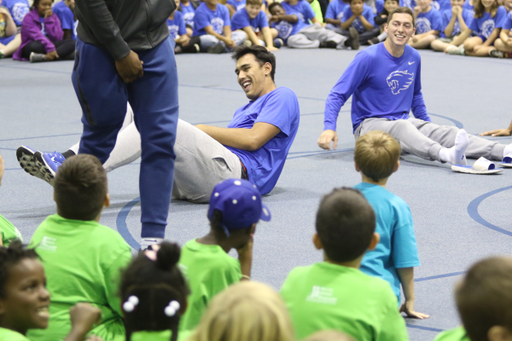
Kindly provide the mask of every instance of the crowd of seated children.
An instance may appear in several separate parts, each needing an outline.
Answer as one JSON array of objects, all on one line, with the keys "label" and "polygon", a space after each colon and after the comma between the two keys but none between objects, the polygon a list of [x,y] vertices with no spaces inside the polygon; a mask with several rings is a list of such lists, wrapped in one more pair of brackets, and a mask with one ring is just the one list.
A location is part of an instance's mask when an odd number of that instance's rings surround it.
[{"label": "crowd of seated children", "polygon": [[0,0],[0,59],[11,56],[18,48],[21,43],[21,35],[17,32],[17,28],[13,18],[7,7],[2,6],[2,0]]},{"label": "crowd of seated children", "polygon": [[35,62],[74,59],[75,43],[74,39],[63,39],[63,33],[59,18],[52,12],[52,4],[53,0],[34,0],[31,10],[24,18],[21,27],[21,44],[17,51],[13,54],[13,59],[20,60],[28,60]]},{"label": "crowd of seated children", "polygon": [[120,277],[120,269],[125,268],[131,260],[131,248],[117,231],[98,223],[104,206],[109,206],[109,199],[106,174],[100,162],[96,157],[86,154],[79,154],[63,162],[56,175],[54,185],[54,198],[57,208],[57,213],[46,218],[33,234],[29,245],[36,250],[44,264],[48,283],[47,288],[52,296],[50,308],[50,323],[48,328],[29,331],[28,336],[31,341],[51,341],[63,339],[70,328],[68,309],[79,302],[88,302],[100,308],[102,313],[101,320],[91,332],[107,341],[117,335],[125,335],[120,300],[117,294]]},{"label": "crowd of seated children", "polygon": [[443,30],[441,13],[431,5],[433,0],[417,0],[417,6],[414,7],[414,11],[416,31],[414,36],[409,40],[409,45],[417,49],[429,48],[432,42],[439,37],[440,32]]},{"label": "crowd of seated children", "polygon": [[464,0],[451,0],[451,4],[452,8],[443,12],[442,15],[442,22],[443,30],[441,33],[441,38],[434,40],[431,44],[432,50],[444,52],[451,42],[459,35],[468,28],[472,21],[473,15],[471,10],[463,7]]},{"label": "crowd of seated children", "polygon": [[380,29],[374,22],[374,13],[370,6],[366,6],[362,0],[347,0],[349,6],[344,9],[344,13],[340,25],[340,34],[346,37],[352,36],[348,29],[353,28],[358,32],[359,39],[359,43],[363,45],[368,45],[369,40],[379,35]]},{"label": "crowd of seated children", "polygon": [[401,303],[400,292],[401,286],[406,299],[399,309],[409,316],[424,319],[429,315],[414,312],[414,267],[420,266],[411,212],[408,205],[400,198],[385,189],[387,181],[392,174],[398,170],[401,151],[399,143],[389,134],[379,131],[371,131],[357,138],[354,156],[356,170],[361,173],[362,182],[353,187],[361,191],[372,207],[376,216],[376,232],[381,238],[375,250],[366,253],[362,260],[360,268],[362,272],[388,281],[397,297],[398,303]]},{"label": "crowd of seated children", "polygon": [[247,0],[244,7],[236,12],[231,19],[231,25],[232,31],[243,30],[246,34],[248,39],[252,44],[266,46],[268,51],[274,51],[283,45],[283,41],[277,37],[278,33],[276,29],[270,29],[266,13],[261,9],[262,5],[262,0]]},{"label": "crowd of seated children", "polygon": [[[182,11],[176,10],[169,16],[167,20],[167,24],[169,31],[170,36],[173,38],[176,44],[175,47],[175,54],[186,53],[196,53],[200,52],[200,40],[198,36],[195,36],[191,39],[186,27],[186,26]],[[178,9],[180,6],[180,0],[174,0]]]}]

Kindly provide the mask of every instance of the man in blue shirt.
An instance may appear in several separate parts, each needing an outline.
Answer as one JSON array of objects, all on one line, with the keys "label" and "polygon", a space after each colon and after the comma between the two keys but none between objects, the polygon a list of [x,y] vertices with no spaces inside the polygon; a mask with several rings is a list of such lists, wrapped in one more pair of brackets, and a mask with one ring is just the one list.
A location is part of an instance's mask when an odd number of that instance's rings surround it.
[{"label": "man in blue shirt", "polygon": [[[408,8],[400,7],[390,13],[385,29],[388,35],[384,43],[371,46],[357,55],[329,94],[326,103],[324,117],[324,129],[317,144],[324,149],[336,148],[338,138],[336,132],[336,122],[339,110],[353,93],[351,114],[355,139],[369,131],[378,130],[386,132],[399,140],[403,151],[423,158],[456,164],[466,164],[465,156],[476,158],[483,156],[490,159],[499,160],[512,151],[512,146],[500,144],[467,134],[463,129],[433,124],[428,116],[421,91],[421,61],[419,53],[406,44],[415,32],[413,12]],[[415,118],[410,118],[408,113],[412,110]]]}]

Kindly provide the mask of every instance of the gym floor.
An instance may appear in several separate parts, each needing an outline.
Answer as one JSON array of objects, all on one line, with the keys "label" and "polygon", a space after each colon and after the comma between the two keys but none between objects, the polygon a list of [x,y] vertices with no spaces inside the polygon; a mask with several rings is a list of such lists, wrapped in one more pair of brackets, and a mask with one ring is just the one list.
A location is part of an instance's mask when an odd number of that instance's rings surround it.
[{"label": "gym floor", "polygon": [[[512,196],[512,168],[496,175],[470,175],[453,172],[448,165],[404,155],[399,171],[390,177],[387,188],[405,200],[411,208],[422,266],[415,270],[416,310],[432,315],[428,320],[406,319],[411,340],[432,340],[439,331],[457,327],[459,321],[453,299],[453,287],[470,265],[481,258],[498,254],[511,255],[512,228],[508,211]],[[323,128],[323,111],[327,94],[358,51],[314,50],[295,50],[284,48],[277,52],[276,85],[292,88],[298,96],[301,110],[300,127],[277,186],[264,200],[272,212],[272,221],[258,224],[254,246],[253,279],[267,283],[279,290],[290,269],[300,265],[307,265],[322,259],[322,253],[314,249],[311,241],[316,211],[320,198],[335,187],[354,185],[362,181],[353,164],[354,141],[350,118],[350,102],[342,108],[338,121],[339,144],[336,151],[323,151],[315,144]],[[45,217],[56,212],[50,185],[25,173],[18,165],[15,154],[16,148],[23,144],[42,151],[64,151],[79,140],[81,132],[81,111],[71,84],[72,61],[34,64],[0,59],[0,149],[6,168],[0,195],[0,212],[20,230],[26,243]],[[458,126],[473,135],[487,130],[507,127],[511,121],[510,80],[512,61],[447,55],[430,51],[421,51],[423,92],[428,111],[434,123]],[[180,86],[180,117],[188,122],[227,126],[236,109],[248,102],[236,79],[234,62],[229,55],[177,55]],[[109,173],[110,206],[103,211],[101,223],[119,231],[134,249],[138,249],[140,237],[140,208],[138,189],[139,165],[138,161]],[[166,239],[182,243],[208,233],[207,206],[174,200],[170,206]],[[505,144],[512,143],[511,138],[494,138]]]}]

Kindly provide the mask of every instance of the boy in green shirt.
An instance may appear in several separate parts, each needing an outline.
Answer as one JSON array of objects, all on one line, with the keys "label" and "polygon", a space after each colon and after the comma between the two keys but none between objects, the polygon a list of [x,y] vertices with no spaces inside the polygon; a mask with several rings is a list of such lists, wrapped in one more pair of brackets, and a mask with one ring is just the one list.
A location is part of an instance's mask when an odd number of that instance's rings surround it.
[{"label": "boy in green shirt", "polygon": [[461,283],[457,285],[455,292],[456,303],[463,326],[440,334],[436,337],[435,341],[505,341],[512,340],[512,257],[491,257],[478,262],[469,269]]},{"label": "boy in green shirt", "polygon": [[[268,208],[262,204],[260,194],[256,187],[247,180],[237,179],[228,179],[215,186],[211,195],[208,216],[210,223],[210,232],[204,237],[189,241],[182,247],[179,267],[188,280],[191,293],[188,299],[188,307],[180,322],[180,331],[194,329],[197,325],[210,300],[218,293],[230,285],[243,279],[250,279],[252,260],[252,253],[253,237],[256,225],[259,220],[269,221],[271,217]],[[239,256],[237,260],[227,254],[233,248],[237,250]]]},{"label": "boy in green shirt", "polygon": [[379,235],[375,232],[375,215],[371,206],[357,189],[341,188],[333,191],[322,199],[316,218],[316,232],[313,236],[313,242],[316,248],[324,250],[324,261],[310,266],[298,267],[291,271],[281,289],[281,294],[290,312],[298,340],[302,340],[317,331],[333,329],[347,333],[359,341],[385,341],[408,340],[405,323],[398,310],[395,296],[388,283],[384,280],[366,275],[359,270],[360,264],[366,250],[375,248],[379,241]]},{"label": "boy in green shirt", "polygon": [[125,268],[131,260],[131,249],[117,231],[98,223],[104,206],[109,206],[109,197],[107,191],[107,179],[105,171],[97,158],[91,155],[80,154],[66,159],[56,174],[54,186],[54,199],[57,205],[57,214],[49,216],[36,230],[30,242],[31,246],[35,248],[43,262],[48,282],[48,290],[52,296],[52,303],[50,307],[50,321],[48,329],[30,331],[27,336],[33,341],[49,341],[62,340],[71,327],[69,320],[69,309],[78,302],[88,302],[100,308],[102,313],[101,322],[92,330],[92,334],[100,336],[106,341],[110,341],[117,335],[124,335],[125,331],[123,325],[120,299],[117,294],[121,268]]}]

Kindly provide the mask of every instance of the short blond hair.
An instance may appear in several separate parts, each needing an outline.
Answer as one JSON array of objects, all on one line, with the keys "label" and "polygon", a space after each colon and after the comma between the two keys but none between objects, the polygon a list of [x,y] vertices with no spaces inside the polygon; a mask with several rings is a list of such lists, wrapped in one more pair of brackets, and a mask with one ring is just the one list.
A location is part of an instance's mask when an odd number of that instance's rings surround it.
[{"label": "short blond hair", "polygon": [[195,331],[186,341],[294,341],[294,333],[290,317],[284,302],[276,291],[267,285],[252,281],[243,281],[229,287],[214,297]]},{"label": "short blond hair", "polygon": [[[334,330],[327,330],[325,331],[320,331],[313,334],[306,338],[304,341],[356,341],[352,337],[347,334]],[[395,1],[397,0],[393,0],[391,1]]]},{"label": "short blond hair", "polygon": [[247,0],[246,3],[246,5],[257,5],[261,6],[263,4],[263,0]]},{"label": "short blond hair", "polygon": [[389,177],[395,169],[401,153],[401,148],[399,143],[390,134],[380,131],[371,131],[361,136],[357,139],[355,148],[354,159],[361,172],[366,176],[376,182]]}]

